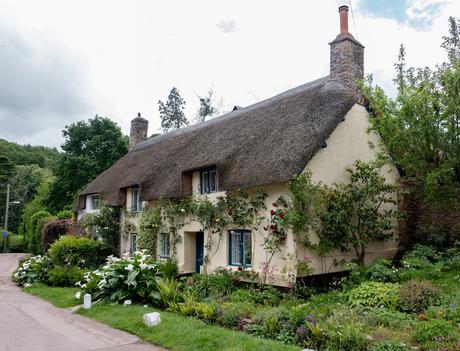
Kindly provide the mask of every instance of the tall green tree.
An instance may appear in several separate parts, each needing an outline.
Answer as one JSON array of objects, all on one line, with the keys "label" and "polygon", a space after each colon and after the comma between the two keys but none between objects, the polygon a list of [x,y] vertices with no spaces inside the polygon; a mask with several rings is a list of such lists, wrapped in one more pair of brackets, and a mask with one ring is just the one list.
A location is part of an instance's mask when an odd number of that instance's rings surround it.
[{"label": "tall green tree", "polygon": [[10,179],[14,173],[14,165],[10,160],[10,159],[5,156],[0,156],[0,186],[5,187],[6,187],[6,182],[7,184],[10,180]]},{"label": "tall green tree", "polygon": [[63,134],[65,141],[62,145],[63,154],[61,156],[55,173],[56,179],[50,188],[50,193],[46,202],[48,209],[54,212],[70,208],[78,191],[80,190],[102,172],[108,168],[116,161],[128,151],[128,138],[122,134],[120,127],[110,119],[96,115],[94,118],[88,120],[88,122],[82,121],[77,122],[65,127]]},{"label": "tall green tree", "polygon": [[158,103],[161,120],[161,126],[164,132],[167,132],[173,129],[177,129],[188,125],[189,123],[184,113],[185,104],[185,100],[181,97],[177,88],[173,87],[169,93],[168,100],[164,104],[160,99]]},{"label": "tall green tree", "polygon": [[374,129],[380,133],[391,157],[404,171],[407,176],[417,180],[427,201],[437,204],[452,205],[457,196],[460,183],[460,46],[459,21],[450,17],[449,24],[449,34],[443,38],[442,47],[447,50],[448,60],[434,69],[406,67],[404,46],[400,50],[398,60],[395,65],[396,73],[395,83],[397,88],[397,96],[393,99],[387,96],[381,88],[373,84],[371,75],[368,77],[361,87],[375,118],[371,119]]}]

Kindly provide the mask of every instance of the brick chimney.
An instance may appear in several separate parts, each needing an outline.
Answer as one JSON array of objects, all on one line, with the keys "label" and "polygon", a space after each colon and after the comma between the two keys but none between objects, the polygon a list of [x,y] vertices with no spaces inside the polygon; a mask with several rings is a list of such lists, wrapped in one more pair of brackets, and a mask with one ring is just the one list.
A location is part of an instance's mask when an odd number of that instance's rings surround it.
[{"label": "brick chimney", "polygon": [[138,116],[131,121],[130,133],[129,140],[129,150],[130,150],[137,144],[145,140],[146,140],[147,136],[148,128],[148,120],[142,118],[140,113],[138,113]]},{"label": "brick chimney", "polygon": [[340,32],[336,38],[330,43],[330,77],[341,82],[343,84],[351,89],[356,95],[359,102],[363,99],[359,92],[355,83],[357,79],[363,78],[364,74],[364,46],[355,39],[351,33],[349,33],[348,22],[348,6],[344,5],[339,7],[340,23]]}]

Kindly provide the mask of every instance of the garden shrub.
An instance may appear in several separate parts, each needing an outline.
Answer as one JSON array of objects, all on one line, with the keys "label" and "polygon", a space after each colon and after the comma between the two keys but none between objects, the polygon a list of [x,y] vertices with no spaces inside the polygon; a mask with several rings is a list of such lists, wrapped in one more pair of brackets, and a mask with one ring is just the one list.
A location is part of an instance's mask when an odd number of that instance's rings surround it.
[{"label": "garden shrub", "polygon": [[197,317],[203,320],[208,323],[211,323],[215,321],[217,317],[218,308],[216,304],[212,303],[208,303],[200,302],[195,304],[195,313]]},{"label": "garden shrub", "polygon": [[48,274],[49,278],[48,279],[49,285],[54,286],[73,286],[83,278],[84,270],[78,268],[78,267],[66,265],[67,266],[55,266],[49,270]]},{"label": "garden shrub", "polygon": [[261,286],[260,288],[242,289],[237,289],[229,296],[229,300],[236,303],[241,302],[248,301],[258,305],[262,305],[275,306],[279,305],[281,301],[282,295],[279,290],[271,286]]},{"label": "garden shrub", "polygon": [[73,212],[70,210],[62,210],[57,213],[56,216],[58,220],[68,219],[72,219],[73,217]]},{"label": "garden shrub", "polygon": [[189,285],[188,287],[195,290],[199,298],[214,297],[219,297],[226,296],[232,293],[232,291],[236,290],[237,279],[235,273],[222,267],[219,267],[213,272],[209,274],[197,274],[192,278],[187,280]]},{"label": "garden shrub", "polygon": [[175,305],[179,302],[181,297],[177,281],[168,277],[164,277],[157,280],[157,292],[153,292],[153,297],[157,302],[158,305],[162,307],[170,308]]},{"label": "garden shrub", "polygon": [[46,256],[37,255],[32,257],[29,259],[24,261],[19,265],[18,270],[14,273],[13,277],[13,281],[20,285],[30,284],[39,282],[46,283],[48,279],[48,272],[51,265],[48,257]]},{"label": "garden shrub", "polygon": [[433,263],[423,258],[408,258],[401,261],[403,268],[400,272],[401,281],[406,281],[416,279],[432,279],[441,277],[443,264],[442,262]]},{"label": "garden shrub", "polygon": [[175,279],[177,277],[178,273],[178,268],[177,261],[176,261],[172,259],[166,259],[168,260],[159,263],[158,266],[159,273],[160,273],[162,277],[171,279]]},{"label": "garden shrub", "polygon": [[62,235],[68,234],[70,228],[72,224],[72,221],[67,219],[60,220],[50,221],[45,224],[42,230],[41,241],[41,245],[44,252],[47,252],[51,244],[58,239]]},{"label": "garden shrub", "polygon": [[455,328],[452,325],[452,324],[444,320],[436,319],[419,323],[418,323],[415,329],[414,333],[412,337],[414,341],[423,344],[436,342],[441,340],[439,339],[451,339],[457,337]]},{"label": "garden shrub", "polygon": [[348,303],[352,306],[381,307],[386,307],[392,309],[396,308],[398,301],[398,291],[399,285],[392,283],[370,282],[364,282],[357,287],[351,290],[347,293]]},{"label": "garden shrub", "polygon": [[86,237],[77,237],[65,235],[61,237],[50,246],[49,255],[54,265],[72,265],[81,268],[93,268],[97,267],[104,262],[110,251],[102,242]]},{"label": "garden shrub", "polygon": [[371,346],[369,350],[372,351],[410,351],[413,349],[412,348],[403,343],[398,341],[384,340],[385,341],[380,341],[373,344]]},{"label": "garden shrub", "polygon": [[440,289],[434,286],[428,281],[412,280],[402,284],[398,292],[399,296],[399,304],[401,309],[405,311],[418,313],[426,309],[431,305],[438,301],[441,293]]},{"label": "garden shrub", "polygon": [[398,311],[385,309],[386,308],[366,308],[360,311],[365,317],[366,323],[369,325],[380,327],[380,326],[387,327],[394,330],[397,329],[414,326],[416,321],[413,315],[406,313]]},{"label": "garden shrub", "polygon": [[32,253],[43,253],[43,250],[41,246],[41,236],[42,230],[44,225],[47,221],[53,219],[50,213],[46,211],[39,211],[32,215],[28,224],[27,232],[28,236],[28,251]]},{"label": "garden shrub", "polygon": [[347,269],[349,269],[349,275],[341,280],[340,284],[343,289],[346,290],[356,286],[365,281],[369,280],[383,282],[397,283],[400,279],[400,270],[392,265],[391,261],[387,259],[377,259],[372,264],[367,267],[354,263],[347,263]]},{"label": "garden shrub", "polygon": [[424,245],[420,244],[418,244],[404,256],[404,259],[414,258],[419,259],[425,260],[433,263],[437,262],[442,256],[436,249],[431,246]]},{"label": "garden shrub", "polygon": [[125,253],[121,259],[111,256],[108,257],[105,265],[100,269],[85,273],[83,279],[76,284],[82,289],[83,293],[90,293],[94,300],[103,299],[119,302],[130,300],[141,303],[155,302],[157,301],[154,295],[157,291],[157,278],[159,278],[157,266],[151,256],[143,252],[135,251],[132,257]]},{"label": "garden shrub", "polygon": [[[28,251],[28,246],[22,235],[9,234],[7,238],[7,248],[8,252],[13,253],[24,253]],[[4,238],[0,238],[0,248],[3,249],[4,245]]]}]

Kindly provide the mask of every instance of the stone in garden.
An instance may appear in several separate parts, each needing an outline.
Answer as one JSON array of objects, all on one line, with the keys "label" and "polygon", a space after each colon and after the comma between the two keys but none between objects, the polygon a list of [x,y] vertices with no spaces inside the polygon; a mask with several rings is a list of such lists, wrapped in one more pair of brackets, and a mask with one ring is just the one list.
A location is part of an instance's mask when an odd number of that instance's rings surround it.
[{"label": "stone in garden", "polygon": [[155,326],[156,326],[161,323],[160,313],[156,312],[152,312],[154,313],[148,313],[143,315],[143,319],[144,323],[145,324],[150,327]]}]

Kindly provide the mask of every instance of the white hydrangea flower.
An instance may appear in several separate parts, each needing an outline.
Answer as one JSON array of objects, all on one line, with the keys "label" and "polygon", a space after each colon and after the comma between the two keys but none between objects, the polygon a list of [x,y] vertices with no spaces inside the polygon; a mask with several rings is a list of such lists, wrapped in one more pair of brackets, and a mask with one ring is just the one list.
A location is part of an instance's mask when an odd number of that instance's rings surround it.
[{"label": "white hydrangea flower", "polygon": [[80,300],[81,296],[81,292],[79,290],[77,293],[76,291],[75,298],[78,300]]},{"label": "white hydrangea flower", "polygon": [[133,264],[128,264],[125,268],[125,270],[130,271],[132,271],[134,268]]},{"label": "white hydrangea flower", "polygon": [[26,283],[22,286],[24,286],[24,288],[28,288],[32,287],[32,284],[28,283]]},{"label": "white hydrangea flower", "polygon": [[144,263],[142,263],[139,265],[141,270],[145,269],[149,267],[149,265]]},{"label": "white hydrangea flower", "polygon": [[124,301],[124,305],[127,306],[132,304],[132,300],[128,300],[130,299]]}]

